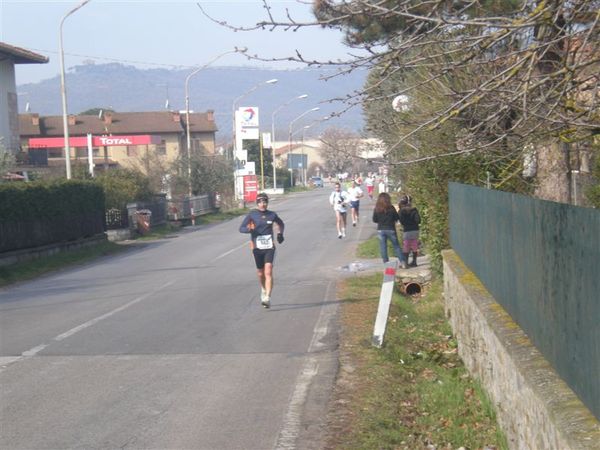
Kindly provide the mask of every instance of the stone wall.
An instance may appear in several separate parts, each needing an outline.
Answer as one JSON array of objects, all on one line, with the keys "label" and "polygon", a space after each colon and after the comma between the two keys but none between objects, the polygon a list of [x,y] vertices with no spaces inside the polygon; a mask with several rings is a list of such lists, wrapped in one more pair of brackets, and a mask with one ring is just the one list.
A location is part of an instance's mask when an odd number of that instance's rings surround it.
[{"label": "stone wall", "polygon": [[470,373],[482,383],[496,408],[499,423],[506,435],[511,449],[550,450],[600,449],[600,423],[562,380],[546,360],[531,343],[526,335],[489,293],[477,278],[464,264],[453,250],[443,251],[444,289],[446,314],[459,344],[459,353]]}]

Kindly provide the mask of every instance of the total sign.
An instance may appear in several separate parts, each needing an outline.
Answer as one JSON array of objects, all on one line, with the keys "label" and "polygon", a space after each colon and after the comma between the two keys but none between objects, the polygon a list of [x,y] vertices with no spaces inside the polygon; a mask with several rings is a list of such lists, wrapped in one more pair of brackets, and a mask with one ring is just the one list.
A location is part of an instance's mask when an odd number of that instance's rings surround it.
[{"label": "total sign", "polygon": [[239,120],[239,125],[241,128],[248,127],[259,127],[259,111],[258,107],[240,107],[238,110],[238,114],[236,115]]}]

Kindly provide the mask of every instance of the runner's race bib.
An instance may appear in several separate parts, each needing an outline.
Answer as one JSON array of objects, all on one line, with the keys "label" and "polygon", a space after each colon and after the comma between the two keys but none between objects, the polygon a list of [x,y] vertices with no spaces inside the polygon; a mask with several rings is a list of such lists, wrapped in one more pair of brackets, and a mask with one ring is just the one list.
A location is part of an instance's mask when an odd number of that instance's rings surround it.
[{"label": "runner's race bib", "polygon": [[262,250],[266,249],[270,249],[273,248],[273,236],[271,235],[259,235],[261,236],[257,236],[256,241],[257,248]]}]

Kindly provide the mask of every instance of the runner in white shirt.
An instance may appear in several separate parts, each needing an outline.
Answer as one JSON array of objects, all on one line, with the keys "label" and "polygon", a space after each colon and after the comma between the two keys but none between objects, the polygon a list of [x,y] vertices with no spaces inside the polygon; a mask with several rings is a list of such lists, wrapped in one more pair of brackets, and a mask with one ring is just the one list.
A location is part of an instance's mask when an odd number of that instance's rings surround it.
[{"label": "runner in white shirt", "polygon": [[331,193],[329,198],[329,202],[333,207],[334,211],[336,215],[336,225],[339,239],[346,236],[345,229],[346,223],[347,207],[349,203],[350,199],[348,192],[341,190],[341,186],[339,182],[335,182],[335,190]]},{"label": "runner in white shirt", "polygon": [[371,175],[370,172],[367,177],[365,179],[365,185],[367,189],[367,194],[372,201],[373,197],[374,185],[374,180]]},{"label": "runner in white shirt", "polygon": [[359,199],[363,196],[363,192],[361,188],[357,184],[354,180],[352,186],[348,191],[350,198],[350,203],[351,207],[352,215],[353,226],[355,227],[358,221],[359,217],[359,207],[360,201]]}]

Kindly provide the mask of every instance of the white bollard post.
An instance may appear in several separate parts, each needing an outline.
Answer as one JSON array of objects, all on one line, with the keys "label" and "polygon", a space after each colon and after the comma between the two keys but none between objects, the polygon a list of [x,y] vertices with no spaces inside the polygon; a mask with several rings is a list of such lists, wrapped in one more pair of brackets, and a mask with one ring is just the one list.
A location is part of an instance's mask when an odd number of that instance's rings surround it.
[{"label": "white bollard post", "polygon": [[384,274],[377,313],[372,340],[372,345],[378,348],[381,348],[386,327],[387,320],[393,292],[395,279],[395,274],[399,263],[395,260],[385,264]]}]

